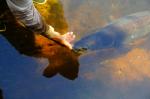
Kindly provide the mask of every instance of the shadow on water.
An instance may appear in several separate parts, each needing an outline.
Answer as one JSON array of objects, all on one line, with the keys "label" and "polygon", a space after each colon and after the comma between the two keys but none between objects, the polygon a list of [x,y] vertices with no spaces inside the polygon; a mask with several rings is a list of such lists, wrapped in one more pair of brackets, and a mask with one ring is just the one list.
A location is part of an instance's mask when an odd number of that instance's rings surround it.
[{"label": "shadow on water", "polygon": [[[77,78],[79,69],[78,57],[75,53],[64,46],[63,46],[60,44],[59,44],[53,40],[50,40],[41,35],[34,33],[23,27],[18,23],[17,22],[11,13],[6,5],[5,1],[1,1],[0,10],[1,8],[0,15],[1,15],[0,20],[4,23],[7,28],[5,32],[1,32],[1,35],[5,37],[14,48],[21,54],[23,54],[29,56],[40,58],[46,58],[48,59],[50,63],[47,67],[43,72],[43,75],[46,77],[52,77],[58,73],[64,77],[69,79],[71,80],[75,80],[73,79]],[[0,91],[1,92],[0,94],[2,94],[2,91]],[[63,25],[62,28],[64,28]]]}]

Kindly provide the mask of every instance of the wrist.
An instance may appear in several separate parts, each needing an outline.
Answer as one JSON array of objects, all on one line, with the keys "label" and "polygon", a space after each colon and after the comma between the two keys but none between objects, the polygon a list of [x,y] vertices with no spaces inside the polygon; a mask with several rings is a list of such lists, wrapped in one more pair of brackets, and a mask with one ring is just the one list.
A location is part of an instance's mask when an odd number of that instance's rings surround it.
[{"label": "wrist", "polygon": [[49,38],[54,38],[60,36],[60,34],[54,30],[55,29],[51,26],[47,25],[47,28],[45,33],[44,34]]},{"label": "wrist", "polygon": [[46,29],[45,32],[42,33],[42,35],[50,39],[51,38],[59,37],[61,35],[57,32],[56,32],[52,26],[46,25]]}]

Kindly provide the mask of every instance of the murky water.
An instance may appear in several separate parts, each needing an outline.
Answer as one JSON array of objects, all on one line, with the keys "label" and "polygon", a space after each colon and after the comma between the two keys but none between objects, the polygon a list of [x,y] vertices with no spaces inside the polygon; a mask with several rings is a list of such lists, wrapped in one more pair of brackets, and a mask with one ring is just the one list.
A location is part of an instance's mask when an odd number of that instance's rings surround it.
[{"label": "murky water", "polygon": [[[79,71],[78,78],[72,81],[65,78],[59,75],[57,75],[51,78],[47,78],[43,76],[43,71],[49,63],[48,59],[44,58],[39,58],[26,56],[19,53],[4,36],[0,35],[0,87],[3,91],[4,99],[101,99],[150,99],[150,51],[149,41],[150,43],[150,36],[148,35],[141,36],[133,41],[127,40],[125,41],[129,41],[116,47],[112,46],[109,42],[111,35],[109,40],[106,38],[109,36],[101,35],[105,38],[101,38],[104,43],[99,42],[93,42],[100,39],[89,39],[85,40],[81,39],[96,32],[103,31],[107,33],[108,30],[103,28],[112,22],[124,16],[138,12],[150,11],[149,4],[150,4],[149,0],[62,0],[59,3],[57,0],[53,0],[42,6],[37,5],[45,19],[55,27],[57,31],[64,33],[68,31],[74,31],[77,35],[77,41],[82,42],[81,45],[86,45],[87,41],[90,40],[89,46],[93,45],[92,47],[93,49],[87,52],[79,57],[80,68]],[[134,32],[139,33],[138,36],[143,33],[150,33],[145,31],[137,32],[141,30],[134,30]],[[115,27],[111,32],[117,31]],[[120,36],[116,38],[119,43]],[[97,43],[101,47],[95,47]],[[43,10],[42,7],[49,9],[47,10]],[[146,20],[149,25],[150,19]],[[143,28],[139,28],[145,30],[144,26]],[[51,14],[47,13],[51,11]],[[110,31],[113,28],[109,28]],[[108,48],[107,44],[110,45]],[[127,34],[126,38],[127,36],[131,34]],[[121,42],[124,40],[122,38]],[[127,25],[130,27],[130,24]]]}]

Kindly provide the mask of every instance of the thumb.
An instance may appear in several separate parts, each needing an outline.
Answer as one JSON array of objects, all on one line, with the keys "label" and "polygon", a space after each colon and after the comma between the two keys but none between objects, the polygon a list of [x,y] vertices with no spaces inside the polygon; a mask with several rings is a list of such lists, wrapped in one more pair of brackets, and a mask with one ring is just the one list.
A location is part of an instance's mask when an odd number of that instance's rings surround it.
[{"label": "thumb", "polygon": [[61,38],[51,38],[53,41],[61,45],[65,46],[71,50],[72,50],[72,45],[68,42],[65,40]]}]

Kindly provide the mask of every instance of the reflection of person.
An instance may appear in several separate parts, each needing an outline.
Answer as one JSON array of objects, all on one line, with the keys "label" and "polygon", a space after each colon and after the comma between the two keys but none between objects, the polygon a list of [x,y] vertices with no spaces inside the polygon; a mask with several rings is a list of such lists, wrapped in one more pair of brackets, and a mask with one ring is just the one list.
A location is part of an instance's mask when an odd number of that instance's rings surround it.
[{"label": "reflection of person", "polygon": [[9,7],[11,11],[18,21],[33,32],[37,33],[41,33],[40,34],[45,36],[45,37],[53,39],[53,38],[57,38],[59,42],[65,45],[71,49],[72,49],[71,41],[72,42],[74,40],[75,36],[73,33],[74,32],[69,32],[63,35],[60,35],[60,33],[56,32],[53,27],[46,24],[42,18],[40,14],[34,6],[32,0],[6,0]]}]

